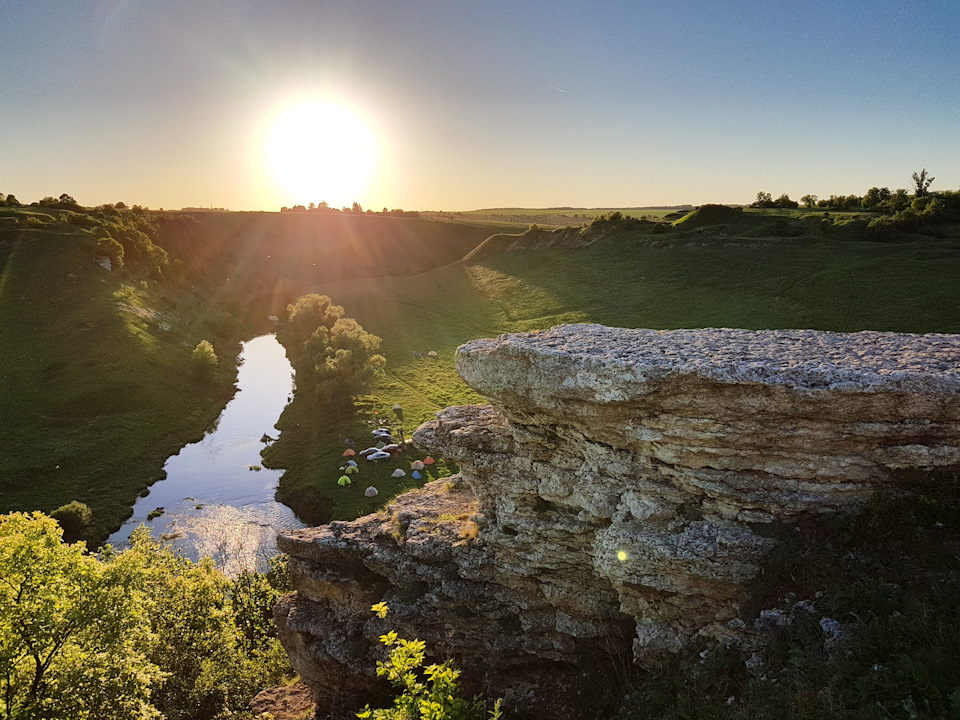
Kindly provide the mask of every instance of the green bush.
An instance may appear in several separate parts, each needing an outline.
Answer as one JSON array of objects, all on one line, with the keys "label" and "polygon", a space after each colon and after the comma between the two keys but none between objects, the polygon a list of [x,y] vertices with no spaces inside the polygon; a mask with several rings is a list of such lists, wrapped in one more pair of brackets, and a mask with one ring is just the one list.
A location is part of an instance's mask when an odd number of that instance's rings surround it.
[{"label": "green bush", "polygon": [[[417,718],[424,720],[479,720],[484,714],[484,703],[478,698],[468,699],[461,697],[460,672],[449,661],[424,667],[425,643],[417,639],[409,640],[399,638],[394,630],[380,637],[380,642],[389,649],[388,660],[377,662],[377,675],[388,679],[390,683],[402,691],[395,699],[393,707],[382,709],[371,709],[368,704],[357,716],[361,720],[406,720]],[[489,715],[490,720],[499,720],[501,716],[501,700],[497,700]],[[389,609],[382,601],[371,608],[380,618],[384,618]]]},{"label": "green bush", "polygon": [[194,376],[198,379],[205,382],[210,382],[215,378],[219,362],[213,347],[210,342],[206,340],[201,340],[191,353],[191,363]]},{"label": "green bush", "polygon": [[261,689],[283,683],[293,672],[276,636],[268,610],[280,592],[269,576],[246,572],[233,581],[215,568],[209,558],[195,564],[153,540],[143,527],[131,534],[131,549],[118,553],[106,547],[99,558],[85,552],[83,544],[61,544],[61,530],[53,520],[39,513],[0,516],[0,664],[0,717],[27,720],[46,718],[141,720],[223,720],[248,716],[248,701]]},{"label": "green bush", "polygon": [[124,266],[124,251],[123,247],[118,241],[111,237],[101,237],[97,239],[96,252],[97,256],[104,256],[109,258],[111,262],[111,266],[116,269],[122,269]]},{"label": "green bush", "polygon": [[42,515],[16,513],[0,517],[0,652],[0,718],[48,718],[140,720],[158,717],[150,701],[151,688],[162,681],[163,671],[146,657],[152,642],[150,622],[138,586],[139,579],[119,563],[103,563],[86,553],[82,544],[61,545],[61,530],[52,519]]},{"label": "green bush", "polygon": [[83,503],[75,500],[58,508],[50,513],[51,517],[58,522],[63,531],[64,542],[75,542],[82,539],[92,519],[92,513],[89,507]]}]

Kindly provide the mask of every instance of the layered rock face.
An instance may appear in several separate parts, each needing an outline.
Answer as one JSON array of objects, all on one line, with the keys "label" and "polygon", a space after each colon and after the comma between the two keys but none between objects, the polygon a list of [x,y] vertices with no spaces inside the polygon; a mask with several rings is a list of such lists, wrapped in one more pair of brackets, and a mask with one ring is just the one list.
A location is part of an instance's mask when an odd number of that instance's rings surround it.
[{"label": "layered rock face", "polygon": [[[917,469],[960,467],[960,337],[863,332],[846,335],[808,331],[679,330],[662,332],[573,325],[469,343],[458,350],[458,371],[494,405],[449,408],[415,432],[416,444],[461,464],[461,475],[400,497],[384,514],[281,535],[279,546],[290,555],[295,593],[276,608],[281,638],[322,707],[346,714],[371,693],[377,636],[390,627],[425,640],[439,657],[455,657],[477,689],[506,697],[508,706],[550,717],[576,717],[577,697],[593,671],[613,672],[624,657],[643,662],[695,636],[726,637],[772,543],[759,528],[774,521],[790,522],[809,514],[854,508],[879,487],[909,480]],[[382,622],[371,615],[369,606],[384,599],[393,612]]]}]

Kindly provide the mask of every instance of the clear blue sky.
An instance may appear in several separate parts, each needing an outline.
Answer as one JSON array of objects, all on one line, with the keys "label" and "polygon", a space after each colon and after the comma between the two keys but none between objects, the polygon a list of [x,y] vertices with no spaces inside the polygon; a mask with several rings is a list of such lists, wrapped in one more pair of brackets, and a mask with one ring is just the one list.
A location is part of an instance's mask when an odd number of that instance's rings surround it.
[{"label": "clear blue sky", "polygon": [[369,184],[355,194],[363,206],[454,210],[499,206],[607,207],[714,202],[749,203],[759,190],[793,196],[862,193],[872,186],[910,187],[910,173],[925,167],[936,179],[932,189],[958,189],[960,178],[960,2],[911,0],[756,2],[725,0],[587,2],[319,0],[96,0],[4,0],[0,5],[0,189],[26,202],[68,191],[84,206],[121,200],[155,207],[210,205],[241,209],[271,209],[300,200],[278,186],[263,154],[265,132],[278,112],[298,98],[319,97],[340,103],[365,120],[378,142],[378,160]]}]

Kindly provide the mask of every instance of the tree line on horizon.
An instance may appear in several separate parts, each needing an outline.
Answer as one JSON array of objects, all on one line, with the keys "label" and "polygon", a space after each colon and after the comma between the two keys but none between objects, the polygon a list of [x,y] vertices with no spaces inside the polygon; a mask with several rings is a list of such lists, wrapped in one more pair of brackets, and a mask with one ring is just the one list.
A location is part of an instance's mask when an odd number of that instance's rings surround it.
[{"label": "tree line on horizon", "polygon": [[887,187],[871,187],[862,197],[855,194],[847,195],[831,195],[823,200],[814,194],[807,194],[801,197],[799,203],[784,193],[774,200],[771,193],[763,191],[758,192],[755,200],[749,207],[765,209],[791,209],[798,208],[801,202],[806,209],[823,209],[839,211],[861,210],[894,213],[908,209],[914,199],[939,195],[943,193],[931,193],[929,189],[935,179],[924,168],[919,173],[913,172],[914,194],[910,194],[907,189],[902,188],[892,191]]},{"label": "tree line on horizon", "polygon": [[301,204],[290,207],[284,206],[280,208],[281,213],[293,212],[298,213],[329,213],[362,215],[360,214],[400,217],[421,217],[420,213],[416,211],[406,211],[400,208],[390,209],[385,207],[379,212],[370,209],[364,210],[358,202],[353,202],[351,207],[345,206],[339,209],[332,207],[324,200],[317,204],[312,202],[305,206]]}]

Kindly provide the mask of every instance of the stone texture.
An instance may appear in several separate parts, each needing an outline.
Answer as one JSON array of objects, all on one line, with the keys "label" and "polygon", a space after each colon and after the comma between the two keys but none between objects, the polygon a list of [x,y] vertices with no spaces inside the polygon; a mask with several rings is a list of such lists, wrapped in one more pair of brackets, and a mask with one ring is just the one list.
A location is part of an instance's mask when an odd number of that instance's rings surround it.
[{"label": "stone texture", "polygon": [[[729,634],[771,541],[756,532],[758,523],[795,520],[807,514],[854,508],[881,485],[906,481],[919,468],[960,467],[960,340],[953,335],[837,334],[808,331],[681,330],[661,332],[576,325],[468,343],[458,350],[458,369],[468,383],[493,401],[493,405],[448,408],[414,434],[416,444],[461,465],[461,476],[400,497],[383,514],[282,535],[277,544],[290,555],[295,594],[277,606],[281,638],[323,710],[347,716],[377,691],[372,675],[378,636],[388,628],[423,639],[439,658],[455,657],[473,688],[505,697],[508,707],[540,716],[577,717],[581,693],[599,676],[614,674],[625,656],[643,663],[697,635],[720,637]],[[386,620],[376,620],[368,608],[382,599],[392,608]]]}]

